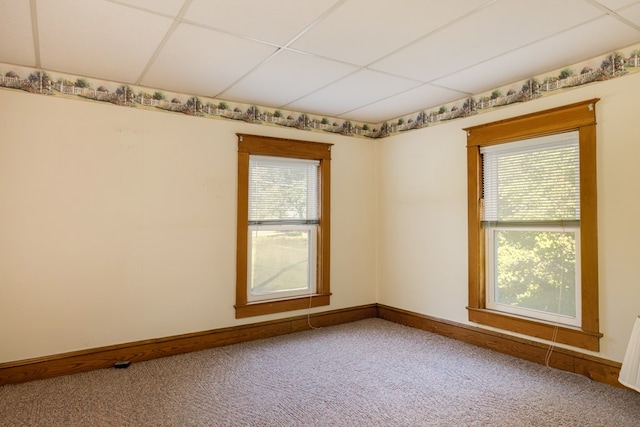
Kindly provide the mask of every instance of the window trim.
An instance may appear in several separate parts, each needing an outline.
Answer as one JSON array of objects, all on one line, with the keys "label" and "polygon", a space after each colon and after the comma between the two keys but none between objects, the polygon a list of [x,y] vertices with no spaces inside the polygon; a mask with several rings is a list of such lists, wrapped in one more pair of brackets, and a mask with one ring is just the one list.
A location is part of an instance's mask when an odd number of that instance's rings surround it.
[{"label": "window trim", "polygon": [[[599,98],[589,100],[521,116],[466,128],[467,138],[468,214],[468,253],[469,298],[467,310],[469,321],[505,330],[586,349],[592,351],[599,351],[599,340],[603,335],[599,331],[598,263],[597,236],[596,128],[595,105]],[[485,236],[481,223],[482,169],[482,159],[479,147],[499,144],[565,132],[579,131],[581,228],[580,233],[582,318],[581,327],[570,327],[490,310],[486,307]]]},{"label": "window trim", "polygon": [[[331,188],[330,184],[331,166],[331,148],[333,144],[261,136],[237,133],[238,141],[237,242],[236,269],[236,302],[235,306],[236,318],[243,318],[328,305],[330,304],[330,208]],[[249,222],[248,213],[249,155],[258,155],[315,160],[319,160],[319,189],[320,193],[316,259],[316,292],[302,296],[249,302],[247,293],[248,243]]]}]

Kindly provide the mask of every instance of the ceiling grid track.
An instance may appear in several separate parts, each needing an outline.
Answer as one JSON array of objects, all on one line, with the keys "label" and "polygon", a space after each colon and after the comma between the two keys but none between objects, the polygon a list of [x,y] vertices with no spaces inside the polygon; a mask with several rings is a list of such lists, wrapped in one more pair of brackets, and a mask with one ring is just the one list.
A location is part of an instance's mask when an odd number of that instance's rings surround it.
[{"label": "ceiling grid track", "polygon": [[166,44],[177,28],[185,14],[192,2],[192,0],[186,0],[178,13],[158,46],[145,66],[143,70],[137,80],[136,79],[135,85],[141,85],[142,81]]},{"label": "ceiling grid track", "polygon": [[40,48],[39,35],[38,19],[37,12],[37,0],[30,0],[31,20],[35,59],[35,68],[41,68]]}]

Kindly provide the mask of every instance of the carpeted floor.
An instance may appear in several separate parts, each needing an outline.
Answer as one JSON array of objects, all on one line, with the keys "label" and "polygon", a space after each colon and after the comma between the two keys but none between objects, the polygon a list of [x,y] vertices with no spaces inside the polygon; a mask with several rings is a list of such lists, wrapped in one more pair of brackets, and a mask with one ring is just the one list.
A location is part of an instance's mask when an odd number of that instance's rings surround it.
[{"label": "carpeted floor", "polygon": [[368,320],[134,364],[127,369],[112,369],[0,387],[0,426],[404,426],[640,426],[640,394],[591,381],[585,377],[549,368],[379,319]]}]

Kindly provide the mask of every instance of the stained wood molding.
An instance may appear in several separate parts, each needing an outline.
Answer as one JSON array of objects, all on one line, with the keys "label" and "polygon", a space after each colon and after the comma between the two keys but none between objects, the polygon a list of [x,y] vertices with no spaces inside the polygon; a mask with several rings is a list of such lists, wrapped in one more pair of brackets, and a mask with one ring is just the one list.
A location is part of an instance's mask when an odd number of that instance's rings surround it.
[{"label": "stained wood molding", "polygon": [[[379,304],[361,306],[295,317],[207,331],[104,347],[0,364],[0,385],[18,383],[112,367],[118,361],[138,362],[168,356],[298,332],[310,329],[309,323],[315,327],[336,325],[376,317],[415,328],[427,331],[534,362],[544,364],[548,348],[546,344],[480,328]],[[622,364],[561,348],[555,348],[548,363],[555,368],[583,375],[593,380],[618,387],[623,387],[617,379]]]},{"label": "stained wood molding", "polygon": [[[397,323],[431,332],[478,346],[544,365],[549,347],[547,344],[481,328],[441,319],[383,305],[377,304],[378,317]],[[617,381],[621,365],[620,363],[562,348],[554,347],[549,360],[549,366],[555,368],[583,375],[593,380],[618,387],[625,388]]]},{"label": "stained wood molding", "polygon": [[[467,132],[468,276],[468,321],[541,339],[550,339],[554,337],[556,342],[591,351],[599,351],[601,334],[599,328],[598,255],[596,161],[596,111],[595,106],[599,99],[595,98],[580,102],[463,129]],[[581,307],[580,327],[550,326],[547,322],[488,310],[486,298],[488,291],[486,272],[487,254],[485,230],[482,224],[483,214],[483,173],[481,148],[531,138],[564,133],[577,130],[579,143],[580,219],[580,301]]]},{"label": "stained wood molding", "polygon": [[375,303],[351,308],[335,310],[316,314],[299,316],[277,320],[155,339],[140,341],[49,356],[0,364],[0,385],[18,383],[112,367],[119,361],[137,362],[175,355],[221,346],[277,336],[310,329],[309,323],[314,327],[330,326],[375,317],[377,313]]}]

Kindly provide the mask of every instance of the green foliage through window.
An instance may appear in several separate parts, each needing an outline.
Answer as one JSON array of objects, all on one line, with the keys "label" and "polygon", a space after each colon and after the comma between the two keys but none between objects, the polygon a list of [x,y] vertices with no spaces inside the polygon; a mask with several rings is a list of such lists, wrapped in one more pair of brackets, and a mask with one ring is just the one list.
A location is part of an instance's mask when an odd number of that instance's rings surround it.
[{"label": "green foliage through window", "polygon": [[574,232],[503,230],[495,230],[496,249],[497,255],[495,301],[502,304],[572,317],[576,317],[576,241]]}]

